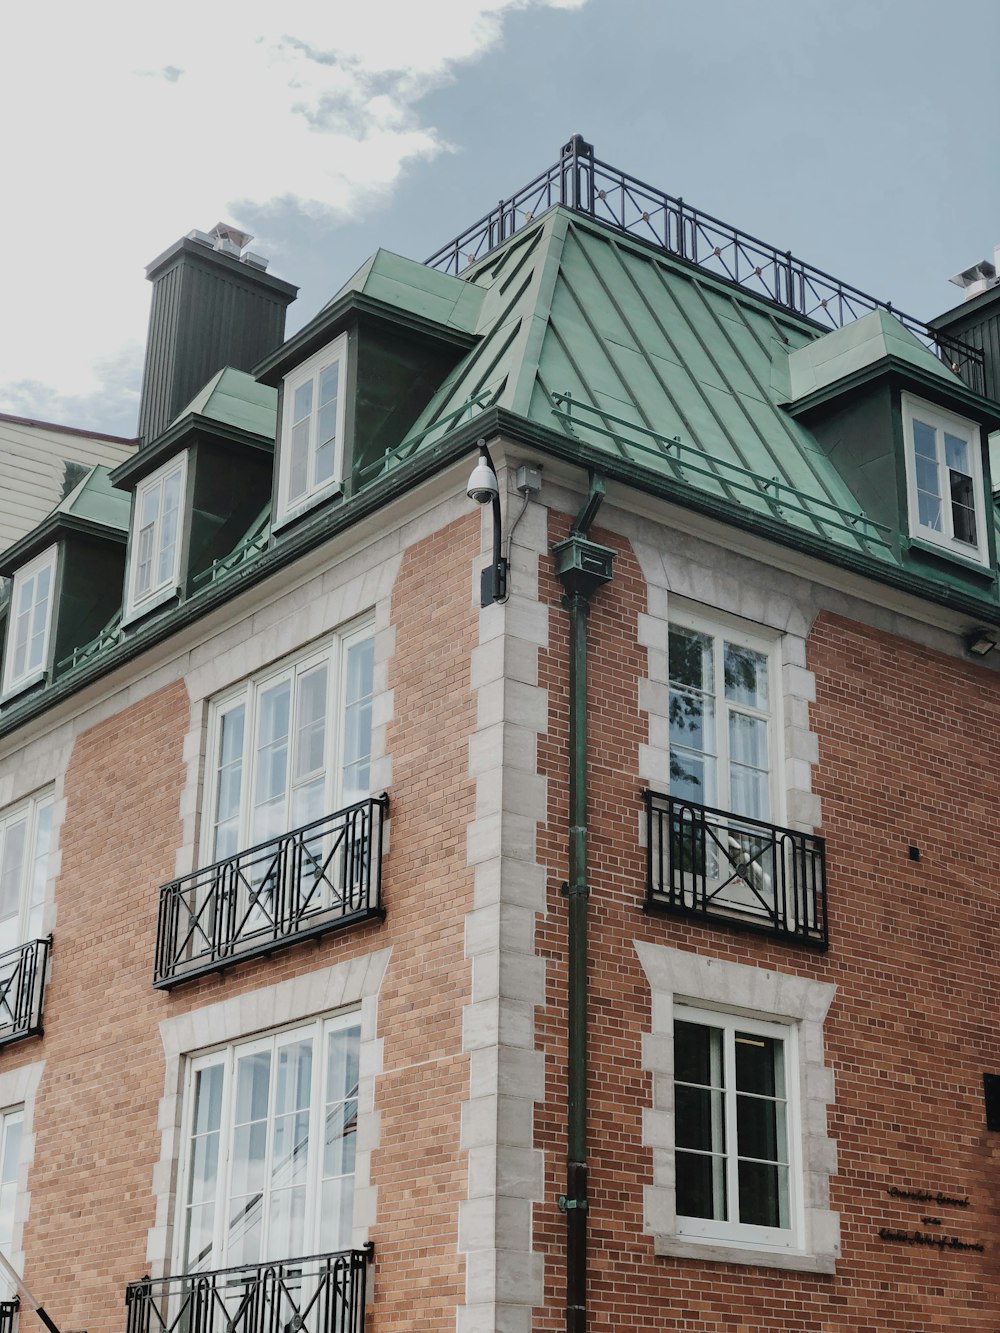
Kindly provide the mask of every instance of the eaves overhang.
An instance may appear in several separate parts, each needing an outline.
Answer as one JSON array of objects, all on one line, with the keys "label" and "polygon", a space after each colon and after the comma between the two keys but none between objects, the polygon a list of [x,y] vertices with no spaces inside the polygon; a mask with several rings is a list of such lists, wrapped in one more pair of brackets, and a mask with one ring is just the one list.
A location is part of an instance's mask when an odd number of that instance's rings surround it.
[{"label": "eaves overhang", "polygon": [[274,437],[257,434],[196,413],[191,413],[175,422],[155,440],[138,451],[136,455],[118,466],[110,474],[113,485],[120,489],[131,491],[145,478],[177,454],[204,439],[208,439],[238,448],[249,448],[267,454],[273,453]]},{"label": "eaves overhang", "polygon": [[124,545],[128,535],[123,529],[105,524],[77,515],[55,511],[30,532],[0,554],[0,576],[10,577],[37,555],[69,534],[78,534]]},{"label": "eaves overhang", "polygon": [[342,298],[323,310],[307,325],[256,366],[252,373],[259,382],[274,387],[293,369],[328,344],[356,320],[366,316],[398,329],[464,351],[470,350],[479,340],[479,335],[433,320],[362,293],[348,292]]},{"label": "eaves overhang", "polygon": [[961,407],[963,412],[989,431],[1000,429],[1000,404],[975,392],[956,378],[953,382],[900,358],[889,354],[823,387],[780,406],[794,418],[806,418],[822,407],[833,404],[877,382],[888,382],[900,387],[917,389],[921,396],[943,407],[954,410]]},{"label": "eaves overhang", "polygon": [[569,464],[749,533],[948,610],[983,625],[1000,628],[1000,604],[995,600],[919,577],[905,569],[869,558],[813,535],[650,471],[638,464],[531,421],[504,408],[491,407],[383,475],[336,508],[324,510],[289,531],[283,540],[235,573],[142,625],[114,646],[58,680],[43,691],[28,696],[0,712],[0,737],[4,736],[255,586],[311,551],[401,499],[442,470],[475,452],[477,440],[503,437]]}]

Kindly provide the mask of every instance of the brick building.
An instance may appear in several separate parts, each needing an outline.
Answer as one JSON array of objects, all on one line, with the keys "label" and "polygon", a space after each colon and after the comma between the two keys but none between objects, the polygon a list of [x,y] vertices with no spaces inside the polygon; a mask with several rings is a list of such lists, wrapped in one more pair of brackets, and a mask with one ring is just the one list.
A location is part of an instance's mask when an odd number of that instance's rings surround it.
[{"label": "brick building", "polygon": [[989,284],[931,328],[601,163],[575,138],[555,166],[424,265],[379,251],[297,335],[282,340],[290,286],[270,276],[232,227],[187,237],[156,260],[138,451],[110,471],[97,467],[0,561],[12,587],[6,612],[0,724],[0,1241],[60,1329],[227,1333],[612,1330],[996,1332],[1000,1233],[996,898],[1000,606],[988,436],[1000,427],[995,339],[1000,291]]}]

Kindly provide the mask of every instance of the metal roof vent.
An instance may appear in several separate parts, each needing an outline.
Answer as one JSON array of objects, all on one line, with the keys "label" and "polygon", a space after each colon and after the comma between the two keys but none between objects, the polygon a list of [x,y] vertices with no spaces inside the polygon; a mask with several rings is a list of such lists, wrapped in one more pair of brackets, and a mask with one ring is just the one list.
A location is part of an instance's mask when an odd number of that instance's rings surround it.
[{"label": "metal roof vent", "polygon": [[964,289],[964,299],[968,300],[993,287],[998,285],[997,266],[1000,261],[1000,245],[994,251],[995,264],[985,259],[949,279],[950,282]]}]

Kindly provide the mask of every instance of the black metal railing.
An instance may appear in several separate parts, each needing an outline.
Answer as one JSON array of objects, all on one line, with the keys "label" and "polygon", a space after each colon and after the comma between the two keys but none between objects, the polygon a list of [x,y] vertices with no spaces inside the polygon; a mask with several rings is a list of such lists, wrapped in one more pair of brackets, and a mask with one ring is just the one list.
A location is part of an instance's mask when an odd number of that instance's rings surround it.
[{"label": "black metal railing", "polygon": [[592,146],[576,135],[561,151],[560,159],[424,261],[427,265],[455,275],[484,257],[552,205],[562,205],[647,242],[759,296],[829,328],[838,328],[876,309],[885,309],[939,356],[978,394],[985,391],[983,350],[931,329],[927,324],[805,262],[596,158]]},{"label": "black metal railing", "polygon": [[126,1290],[127,1333],[351,1333],[365,1333],[366,1274],[373,1250],[369,1248],[268,1264],[253,1265],[153,1280],[147,1277],[129,1284]]},{"label": "black metal railing", "polygon": [[368,799],[161,886],[153,985],[166,989],[180,982],[370,917],[384,915],[381,900],[381,870],[384,820],[388,807],[387,795]]},{"label": "black metal railing", "polygon": [[717,919],[736,926],[788,937],[817,948],[828,947],[825,846],[822,838],[648,790],[643,792],[647,817],[647,880],[646,909]]},{"label": "black metal railing", "polygon": [[51,936],[30,941],[0,955],[0,1045],[42,1033],[43,997],[47,965],[51,944]]},{"label": "black metal railing", "polygon": [[17,1325],[17,1316],[19,1308],[19,1297],[7,1300],[0,1300],[0,1333],[13,1333]]}]

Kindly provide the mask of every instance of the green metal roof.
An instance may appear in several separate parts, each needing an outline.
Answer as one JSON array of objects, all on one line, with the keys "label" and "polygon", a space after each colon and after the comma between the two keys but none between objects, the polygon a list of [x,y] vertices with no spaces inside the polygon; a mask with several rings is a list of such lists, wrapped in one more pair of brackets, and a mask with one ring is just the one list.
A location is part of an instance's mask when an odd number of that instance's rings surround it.
[{"label": "green metal roof", "polygon": [[463,280],[440,272],[423,264],[379,248],[322,309],[331,310],[346,296],[353,293],[366,296],[442,325],[468,333],[474,333],[484,295],[482,289]]},{"label": "green metal roof", "polygon": [[130,519],[130,497],[112,485],[108,468],[99,465],[92,468],[59,504],[53,512],[77,518],[122,532],[127,532]]},{"label": "green metal roof", "polygon": [[273,439],[276,431],[277,391],[259,383],[253,376],[229,366],[218,372],[176,418],[174,424],[191,415],[198,415],[229,426]]},{"label": "green metal roof", "polygon": [[[466,280],[485,290],[476,331],[480,337],[389,460],[389,467],[429,448],[453,427],[463,405],[496,405],[597,448],[613,459],[627,459],[662,477],[883,561],[893,559],[885,533],[866,517],[843,478],[804,426],[782,409],[789,392],[789,359],[824,337],[814,324],[559,206],[468,273]],[[951,376],[890,316],[878,311],[880,337],[902,345],[906,356],[924,355],[946,376]]]}]

